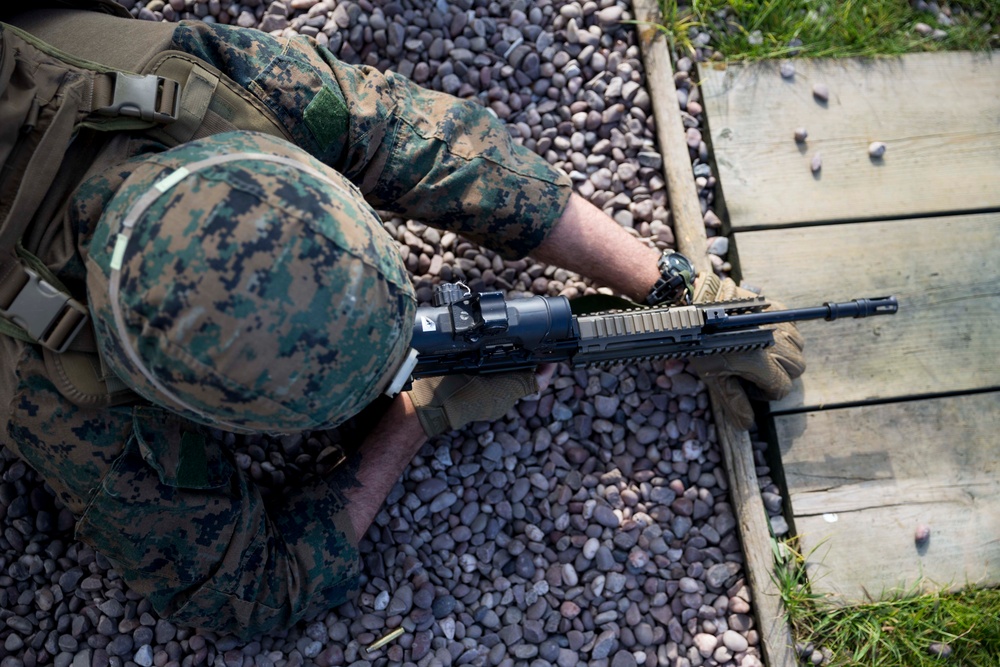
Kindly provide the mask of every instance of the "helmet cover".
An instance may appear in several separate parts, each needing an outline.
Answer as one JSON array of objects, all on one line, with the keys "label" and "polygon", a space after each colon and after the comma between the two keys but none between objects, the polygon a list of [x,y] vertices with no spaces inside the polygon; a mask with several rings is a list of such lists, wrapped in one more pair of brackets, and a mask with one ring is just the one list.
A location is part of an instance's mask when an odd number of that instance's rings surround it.
[{"label": "helmet cover", "polygon": [[408,350],[416,305],[413,289],[399,252],[375,211],[346,178],[286,141],[260,133],[230,132],[200,139],[131,161],[131,171],[105,208],[88,249],[88,296],[100,348],[108,366],[142,396],[197,422],[233,431],[289,432],[332,427],[361,410],[383,390]]}]

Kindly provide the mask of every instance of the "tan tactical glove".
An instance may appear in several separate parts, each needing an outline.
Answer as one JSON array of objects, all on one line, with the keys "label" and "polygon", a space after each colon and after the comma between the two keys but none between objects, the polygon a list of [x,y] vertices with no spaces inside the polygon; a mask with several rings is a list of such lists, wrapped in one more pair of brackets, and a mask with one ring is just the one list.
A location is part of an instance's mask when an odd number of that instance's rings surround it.
[{"label": "tan tactical glove", "polygon": [[538,378],[534,370],[516,373],[489,376],[461,375],[427,378],[414,381],[412,389],[408,392],[424,431],[431,437],[462,427],[474,421],[493,421],[500,418],[523,397],[536,393],[539,389]]},{"label": "tan tactical glove", "polygon": [[[768,348],[737,353],[692,358],[691,365],[708,386],[712,400],[738,428],[746,430],[752,425],[754,417],[748,398],[737,379],[742,378],[755,385],[755,394],[766,400],[778,400],[789,393],[793,380],[801,375],[806,368],[803,354],[804,340],[793,323],[774,324],[774,345]],[[721,280],[713,274],[699,279],[695,285],[694,303],[703,303],[758,296],[750,291],[741,289],[730,279]],[[770,300],[770,308],[781,309],[782,305]]]}]

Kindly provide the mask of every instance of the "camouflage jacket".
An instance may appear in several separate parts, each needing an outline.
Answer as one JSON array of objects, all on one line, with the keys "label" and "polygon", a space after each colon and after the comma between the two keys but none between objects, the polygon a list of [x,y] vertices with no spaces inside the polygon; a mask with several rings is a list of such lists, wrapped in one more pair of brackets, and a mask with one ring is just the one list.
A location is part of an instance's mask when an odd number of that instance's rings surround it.
[{"label": "camouflage jacket", "polygon": [[[133,589],[149,597],[160,614],[174,621],[246,637],[287,626],[306,616],[344,602],[358,586],[357,539],[350,526],[341,489],[352,481],[349,471],[301,485],[279,499],[264,499],[248,475],[234,464],[232,454],[200,428],[149,404],[97,410],[75,406],[58,393],[36,347],[0,336],[0,354],[7,370],[0,375],[0,395],[7,414],[6,445],[33,466],[78,518],[77,537],[105,554]],[[505,128],[479,105],[421,89],[400,76],[345,64],[307,38],[278,39],[261,32],[200,23],[179,23],[173,32],[171,48],[192,54],[220,69],[274,112],[297,144],[353,181],[374,207],[453,230],[509,256],[523,256],[539,244],[562,211],[571,192],[568,179],[534,155],[512,143]],[[69,285],[82,285],[87,244],[108,194],[85,184],[54,229],[35,230],[32,250]],[[130,142],[135,151],[156,150],[147,140]]]}]

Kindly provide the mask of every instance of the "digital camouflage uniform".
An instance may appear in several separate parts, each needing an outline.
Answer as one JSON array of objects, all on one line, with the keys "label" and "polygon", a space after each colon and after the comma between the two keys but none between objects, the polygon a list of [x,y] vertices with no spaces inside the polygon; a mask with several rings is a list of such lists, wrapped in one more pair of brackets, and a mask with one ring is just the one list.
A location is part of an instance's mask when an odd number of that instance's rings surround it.
[{"label": "digital camouflage uniform", "polygon": [[[0,350],[7,370],[0,379],[0,395],[7,412],[7,445],[34,467],[79,519],[76,536],[105,554],[133,589],[147,596],[161,615],[178,622],[248,637],[284,626],[344,601],[357,587],[359,570],[356,546],[340,490],[353,482],[347,470],[297,486],[282,498],[263,500],[257,487],[202,425],[149,402],[97,410],[76,406],[58,393],[37,347],[0,336]],[[459,232],[510,257],[524,256],[539,244],[562,211],[571,192],[568,179],[510,141],[506,129],[478,105],[420,89],[401,77],[343,64],[308,38],[278,39],[260,32],[199,23],[180,23],[173,32],[171,48],[190,53],[222,70],[273,111],[294,143],[355,185],[373,206]],[[99,294],[107,282],[113,253],[114,215],[103,218],[104,209],[135,170],[169,174],[175,159],[197,159],[206,149],[199,142],[149,158],[164,148],[141,136],[113,141],[129,160],[101,173],[89,174],[60,220],[48,230],[33,230],[29,247],[79,296],[85,284],[98,295],[91,305],[103,351],[128,374],[127,363],[114,348],[113,336],[101,332],[110,317]],[[159,237],[152,209],[146,227],[137,227],[121,263],[134,268],[122,292],[135,295],[159,282],[184,284],[197,279],[175,265],[143,268],[144,253],[164,243],[179,257],[198,254],[258,266],[273,256],[276,276],[296,268],[278,261],[289,243],[316,262],[333,246],[380,264],[390,294],[412,318],[412,291],[402,278],[399,260],[370,256],[394,253],[391,241],[376,224],[364,238],[341,238],[331,219],[308,220],[296,230],[277,230],[260,246],[219,228],[192,228],[191,237]],[[335,387],[318,381],[316,392],[371,395],[372,378],[383,370],[366,367],[363,352],[372,341],[344,324],[343,355],[354,358],[360,387]],[[341,318],[335,309],[322,310],[327,295],[337,292],[339,277],[334,277],[309,299],[309,318]],[[234,418],[255,427],[253,397],[235,390],[223,399],[235,403]],[[167,332],[183,314],[183,300],[152,314]],[[276,174],[251,166],[244,173],[248,189],[273,183]],[[376,332],[392,355],[406,347],[408,329],[401,332]],[[236,219],[254,218],[245,201],[214,201]],[[320,420],[291,423],[278,413],[272,417],[287,430],[333,426]],[[251,317],[235,297],[219,318]],[[293,350],[283,359],[312,364],[324,362]],[[241,147],[274,153],[274,138]],[[202,337],[193,344],[211,353],[221,341]],[[304,184],[298,195],[317,196],[316,184]],[[193,393],[189,400],[212,402],[220,396]],[[312,404],[295,406],[294,415],[311,414]],[[267,315],[280,320],[283,306],[277,305]],[[243,135],[234,140],[254,143],[254,137]],[[266,424],[271,415],[256,415]]]}]

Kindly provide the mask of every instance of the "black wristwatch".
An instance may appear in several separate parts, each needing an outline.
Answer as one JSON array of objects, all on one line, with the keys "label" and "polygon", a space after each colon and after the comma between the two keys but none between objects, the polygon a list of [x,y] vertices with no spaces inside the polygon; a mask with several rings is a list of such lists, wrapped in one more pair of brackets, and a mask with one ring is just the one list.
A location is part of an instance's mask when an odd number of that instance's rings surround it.
[{"label": "black wristwatch", "polygon": [[691,303],[696,273],[690,261],[683,254],[667,249],[662,252],[657,264],[660,271],[660,277],[651,289],[646,299],[646,304],[651,306],[662,305],[687,305]]}]

